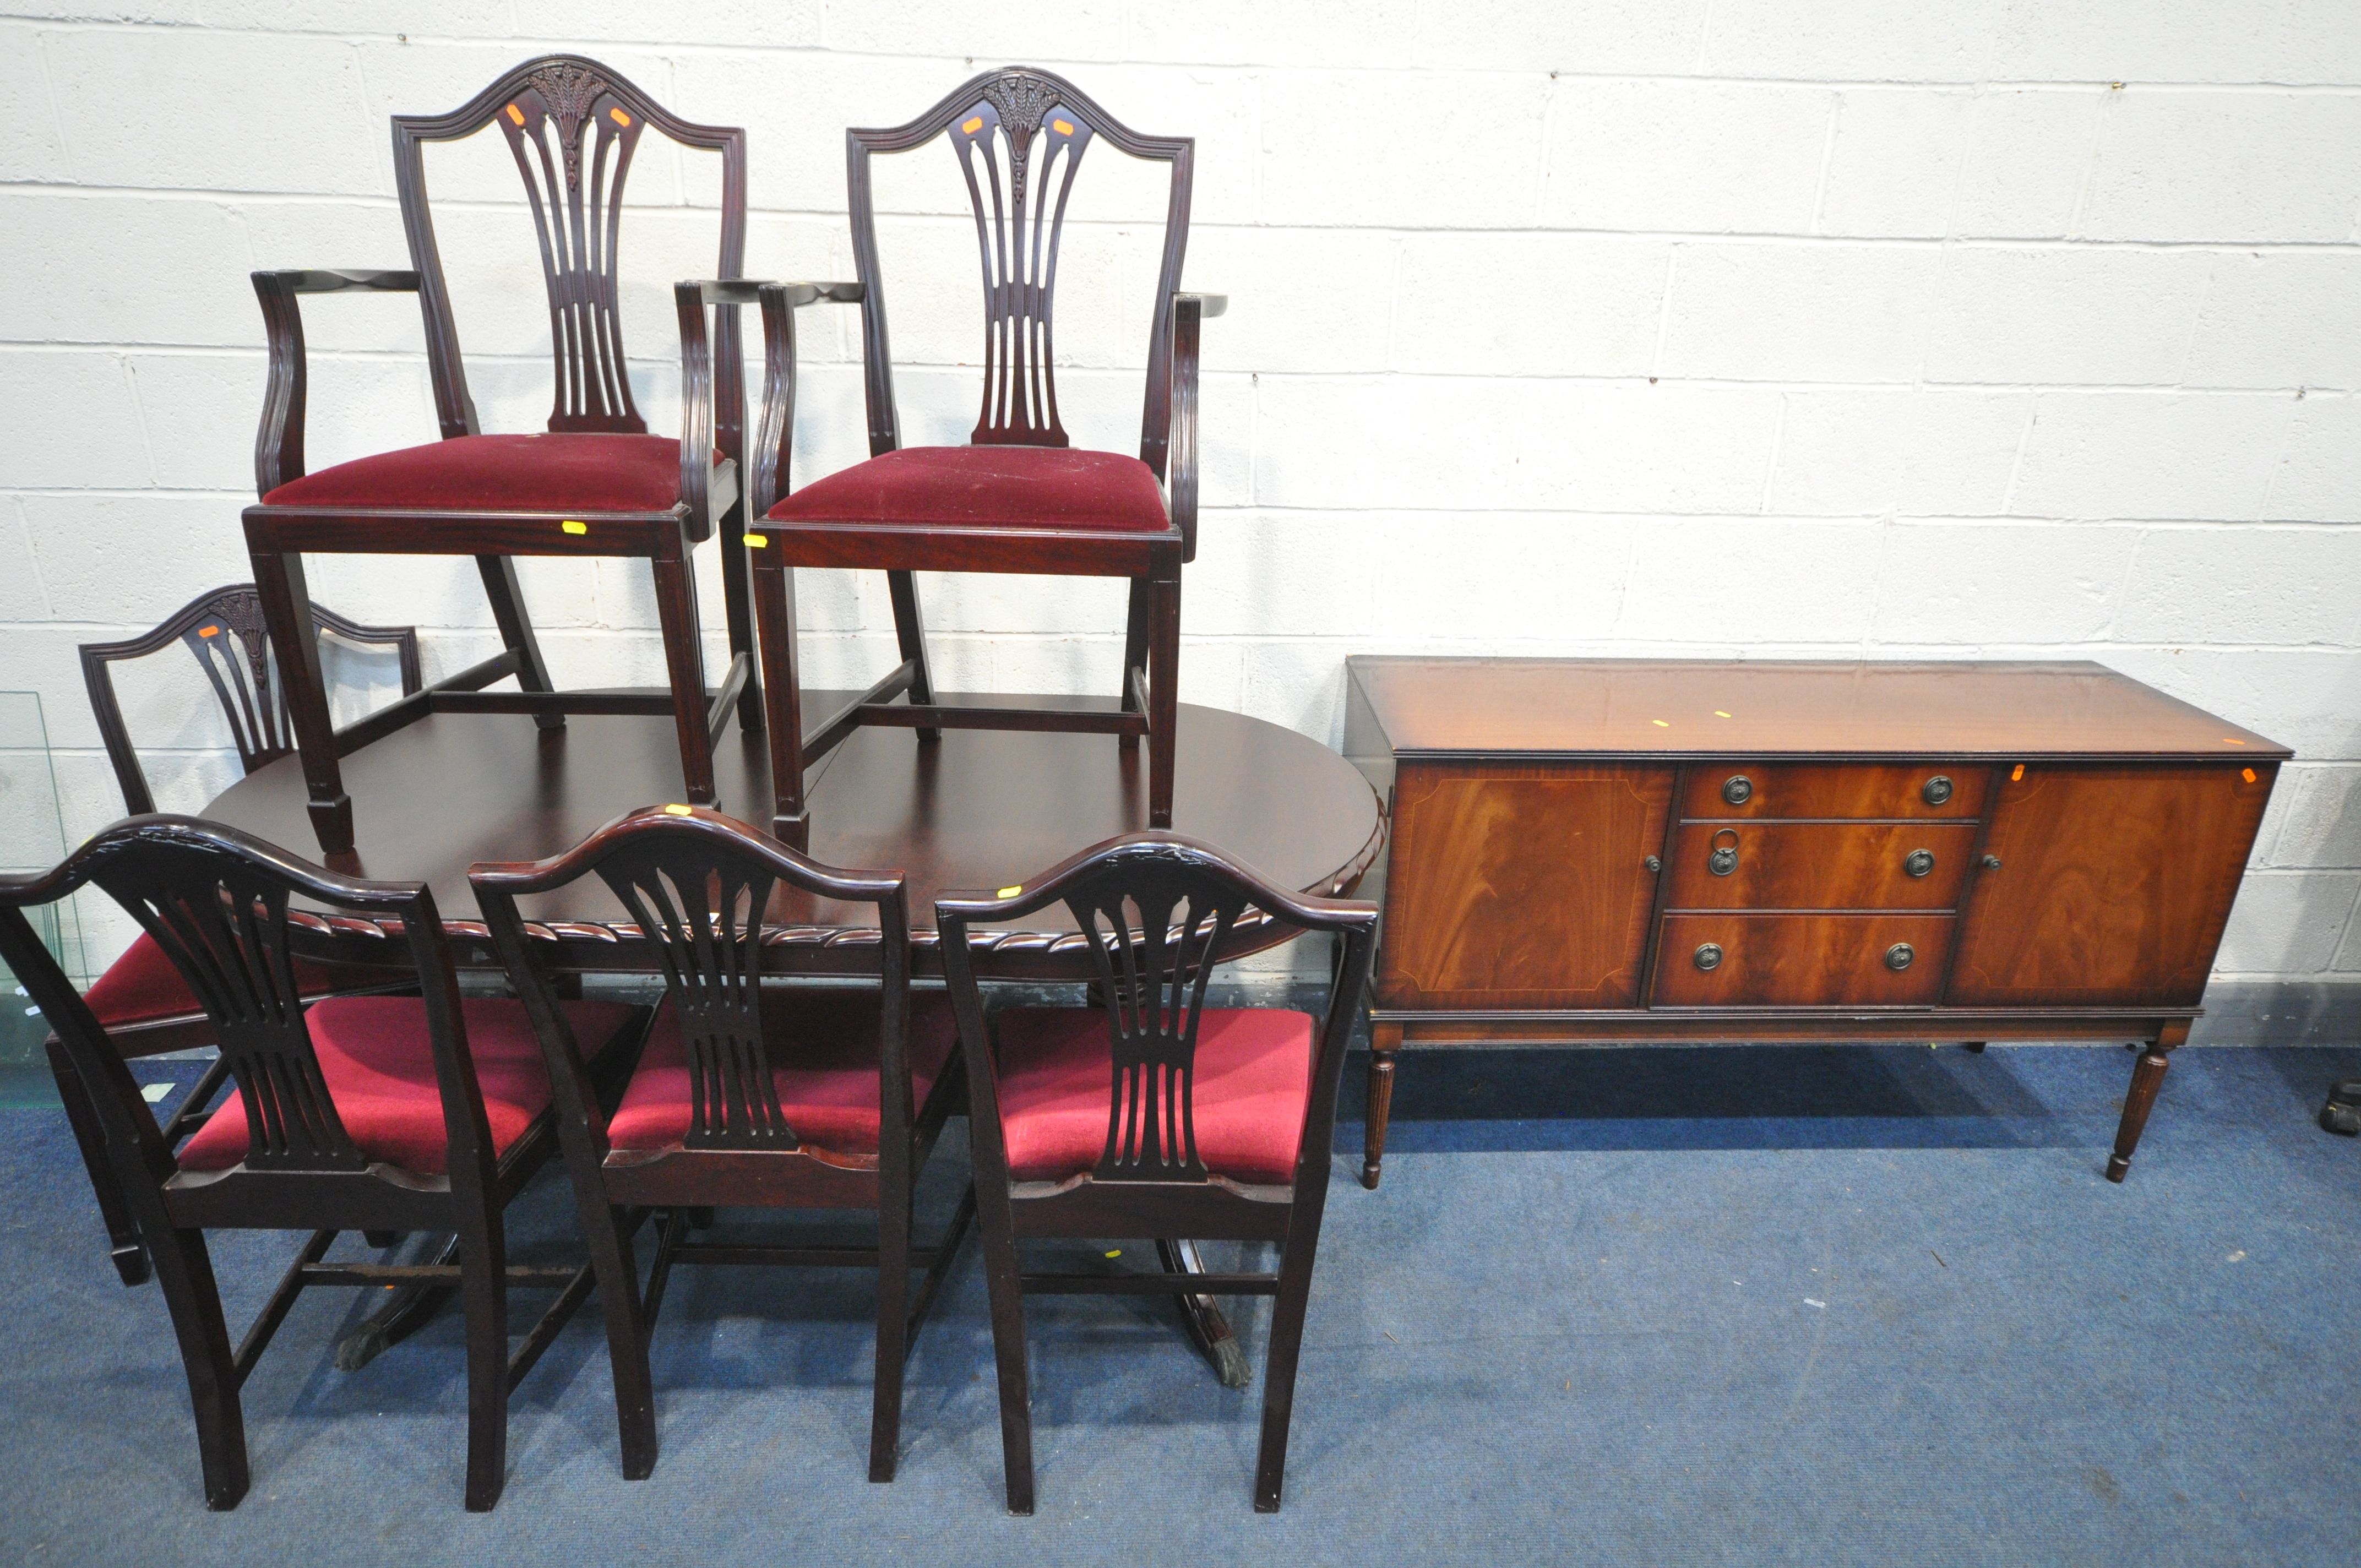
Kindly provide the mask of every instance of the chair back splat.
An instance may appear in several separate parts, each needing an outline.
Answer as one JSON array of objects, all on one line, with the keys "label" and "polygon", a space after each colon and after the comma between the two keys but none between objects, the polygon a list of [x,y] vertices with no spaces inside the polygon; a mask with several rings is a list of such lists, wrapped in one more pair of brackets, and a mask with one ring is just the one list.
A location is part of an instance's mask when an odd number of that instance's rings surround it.
[{"label": "chair back splat", "polygon": [[984,378],[979,418],[970,439],[974,444],[1067,446],[1055,386],[1052,323],[1060,248],[1070,198],[1084,151],[1098,138],[1133,157],[1170,165],[1170,198],[1148,350],[1140,456],[1161,480],[1165,476],[1171,409],[1170,300],[1180,284],[1189,227],[1193,138],[1145,136],[1124,126],[1073,84],[1050,72],[1015,66],[982,74],[959,88],[917,120],[895,128],[848,130],[849,191],[857,275],[862,286],[872,452],[878,455],[899,447],[875,228],[870,156],[911,150],[947,132],[961,170],[975,222],[985,311]]},{"label": "chair back splat", "polygon": [[1160,862],[1139,862],[1112,869],[1069,894],[1066,901],[1090,951],[1105,997],[1114,1077],[1106,1146],[1093,1175],[1100,1180],[1205,1180],[1208,1177],[1196,1146],[1193,1107],[1197,1034],[1213,960],[1246,902],[1240,892]]},{"label": "chair back splat", "polygon": [[[547,429],[553,432],[645,433],[647,427],[632,399],[621,339],[617,274],[623,190],[642,136],[651,126],[678,144],[720,153],[724,187],[718,278],[739,277],[744,252],[745,141],[742,129],[698,126],[675,116],[619,74],[598,61],[577,56],[548,56],[530,61],[501,77],[467,104],[446,115],[395,115],[392,130],[399,200],[416,265],[438,412],[445,437],[478,432],[426,194],[423,148],[426,142],[462,139],[495,124],[511,148],[525,188],[537,236],[549,304],[555,389]],[[724,449],[736,454],[742,400],[736,313],[723,311],[713,333],[719,417],[732,423]]]}]

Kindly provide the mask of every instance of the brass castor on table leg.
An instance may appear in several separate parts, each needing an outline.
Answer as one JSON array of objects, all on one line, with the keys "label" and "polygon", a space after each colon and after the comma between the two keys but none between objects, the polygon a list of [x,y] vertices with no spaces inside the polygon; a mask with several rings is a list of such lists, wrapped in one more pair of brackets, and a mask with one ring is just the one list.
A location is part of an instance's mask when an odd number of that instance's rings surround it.
[{"label": "brass castor on table leg", "polygon": [[2325,1131],[2347,1136],[2361,1135],[2361,1079],[2337,1081],[2331,1088],[2319,1117],[2320,1124]]}]

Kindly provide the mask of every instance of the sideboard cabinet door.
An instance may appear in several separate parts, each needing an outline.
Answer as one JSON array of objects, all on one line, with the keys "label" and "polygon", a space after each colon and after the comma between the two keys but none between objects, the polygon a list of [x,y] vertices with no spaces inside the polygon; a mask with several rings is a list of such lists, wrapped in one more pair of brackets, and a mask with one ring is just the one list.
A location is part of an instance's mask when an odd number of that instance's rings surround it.
[{"label": "sideboard cabinet door", "polygon": [[1378,994],[1381,1005],[1439,1008],[1619,1008],[1635,1005],[1657,878],[1647,861],[1661,853],[1674,782],[1673,768],[1565,764],[1492,765],[1405,762],[1397,775]]},{"label": "sideboard cabinet door", "polygon": [[2276,764],[2238,765],[2027,765],[2004,772],[1997,783],[1984,861],[1965,912],[1948,1000],[1952,1006],[2193,1006],[2199,1003],[2272,784]]}]

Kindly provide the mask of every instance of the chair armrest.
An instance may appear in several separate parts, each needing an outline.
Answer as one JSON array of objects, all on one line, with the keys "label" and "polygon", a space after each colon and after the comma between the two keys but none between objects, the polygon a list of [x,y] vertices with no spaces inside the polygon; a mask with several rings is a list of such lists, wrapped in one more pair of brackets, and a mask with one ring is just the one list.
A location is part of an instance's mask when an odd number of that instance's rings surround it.
[{"label": "chair armrest", "polygon": [[305,351],[298,297],[305,293],[416,292],[421,287],[417,271],[396,269],[286,269],[254,272],[251,277],[263,313],[269,348],[269,367],[265,402],[255,451],[258,496],[262,496],[305,473],[303,445],[307,376]]},{"label": "chair armrest", "polygon": [[1201,323],[1203,317],[1224,314],[1228,302],[1226,295],[1176,292],[1172,297],[1171,329],[1171,409],[1167,461],[1168,502],[1171,517],[1183,534],[1183,562],[1194,560],[1198,500],[1198,460],[1197,419]]},{"label": "chair armrest", "polygon": [[[861,284],[846,282],[775,282],[753,280],[693,280],[675,283],[675,298],[683,350],[683,418],[681,493],[689,509],[689,536],[701,543],[714,528],[710,453],[717,448],[740,464],[738,495],[746,500],[745,521],[760,518],[775,498],[776,476],[785,473],[786,445],[791,441],[795,373],[792,311],[818,302],[858,302],[864,293]],[[736,308],[747,304],[763,307],[766,347],[762,432],[749,463],[743,448],[744,405]],[[708,305],[720,312],[708,336],[705,315]],[[784,431],[774,435],[771,422],[776,411],[785,422]],[[783,325],[772,320],[774,307]]]}]

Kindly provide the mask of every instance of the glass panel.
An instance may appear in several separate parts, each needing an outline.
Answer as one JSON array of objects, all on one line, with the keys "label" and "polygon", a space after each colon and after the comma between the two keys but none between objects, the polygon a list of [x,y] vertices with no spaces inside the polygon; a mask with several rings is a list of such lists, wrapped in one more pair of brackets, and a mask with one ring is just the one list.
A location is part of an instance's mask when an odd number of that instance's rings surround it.
[{"label": "glass panel", "polygon": [[[66,848],[54,770],[39,696],[35,693],[0,691],[0,874],[48,871],[64,857]],[[0,1067],[41,1060],[40,1045],[49,1030],[14,975],[0,963]],[[78,983],[87,983],[80,923],[71,902],[28,912],[38,933]]]}]

